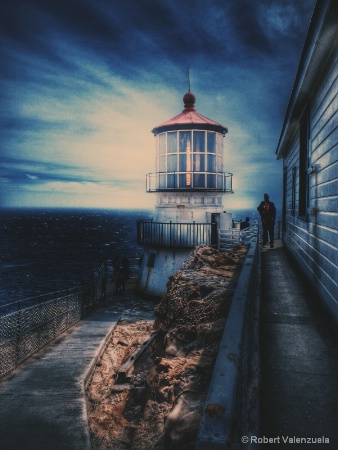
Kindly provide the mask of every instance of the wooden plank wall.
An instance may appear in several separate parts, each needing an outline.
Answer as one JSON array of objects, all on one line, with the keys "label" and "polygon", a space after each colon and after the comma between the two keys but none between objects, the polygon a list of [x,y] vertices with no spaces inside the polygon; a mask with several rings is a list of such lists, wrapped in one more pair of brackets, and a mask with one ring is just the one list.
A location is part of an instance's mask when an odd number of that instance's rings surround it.
[{"label": "wooden plank wall", "polygon": [[[295,257],[306,275],[314,285],[323,300],[338,322],[338,78],[338,54],[336,54],[326,73],[313,95],[310,104],[310,129],[309,166],[314,166],[317,170],[308,176],[308,213],[306,218],[298,218],[299,176],[299,129],[297,130],[284,161],[284,170],[286,171],[285,202],[286,211],[284,237],[284,244]],[[292,169],[296,170],[295,197],[295,207],[292,211]]]}]

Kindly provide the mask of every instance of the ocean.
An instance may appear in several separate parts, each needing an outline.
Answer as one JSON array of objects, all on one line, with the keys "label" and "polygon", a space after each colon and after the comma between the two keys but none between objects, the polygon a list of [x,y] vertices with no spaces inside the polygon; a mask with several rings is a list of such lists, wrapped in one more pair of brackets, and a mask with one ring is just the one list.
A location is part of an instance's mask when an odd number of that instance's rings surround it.
[{"label": "ocean", "polygon": [[[148,219],[154,216],[154,211],[120,210],[18,209],[1,209],[0,217],[0,304],[5,304],[31,297],[72,288],[80,288],[91,280],[95,271],[105,260],[112,260],[117,256],[125,256],[130,260],[131,276],[139,274],[139,261],[144,249],[136,243],[136,222],[140,219]],[[234,220],[244,220],[247,215],[252,221],[259,218],[256,210],[232,210]]]},{"label": "ocean", "polygon": [[81,287],[91,281],[95,270],[99,268],[105,260],[111,260],[118,256],[126,256],[130,261],[131,275],[137,275],[139,268],[138,262],[143,252],[143,248],[136,243],[136,222],[140,219],[147,219],[151,217],[151,212],[138,211],[110,210],[9,209],[0,211],[0,304],[8,303],[30,297],[66,289]]}]

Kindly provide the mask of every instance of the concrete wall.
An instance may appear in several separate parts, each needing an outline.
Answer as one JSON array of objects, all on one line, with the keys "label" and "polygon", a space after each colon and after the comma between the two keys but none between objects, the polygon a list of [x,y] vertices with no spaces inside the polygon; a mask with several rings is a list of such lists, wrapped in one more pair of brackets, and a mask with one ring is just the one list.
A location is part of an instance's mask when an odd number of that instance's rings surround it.
[{"label": "concrete wall", "polygon": [[[163,216],[175,214],[175,208],[180,209],[183,215],[185,210],[198,214],[192,219],[198,221],[199,214],[205,211],[220,212],[224,211],[222,202],[224,194],[219,192],[196,192],[198,191],[190,193],[186,192],[162,192],[157,195],[156,215],[158,220]],[[164,210],[168,208],[168,212]]]},{"label": "concrete wall", "polygon": [[138,292],[145,293],[155,296],[162,297],[167,291],[167,285],[169,278],[169,276],[175,274],[180,268],[192,249],[152,248],[146,248],[144,254],[140,271],[140,275],[138,287]]},{"label": "concrete wall", "polygon": [[[253,373],[258,369],[258,330],[259,300],[257,288],[259,260],[258,231],[252,239],[234,294],[218,352],[199,430],[196,446],[196,450],[211,450],[231,448],[241,448],[241,436],[258,435],[258,421],[257,417],[258,389],[253,385],[258,382],[258,376],[254,379]],[[248,410],[255,411],[249,418]]]}]

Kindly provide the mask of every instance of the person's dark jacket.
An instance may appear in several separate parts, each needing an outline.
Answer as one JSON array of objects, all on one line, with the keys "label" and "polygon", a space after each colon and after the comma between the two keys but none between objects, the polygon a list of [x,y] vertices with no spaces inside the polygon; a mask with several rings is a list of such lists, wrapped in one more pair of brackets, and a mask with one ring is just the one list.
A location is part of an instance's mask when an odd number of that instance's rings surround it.
[{"label": "person's dark jacket", "polygon": [[267,203],[268,204],[268,208],[266,208],[266,204],[265,200],[264,202],[263,200],[257,208],[260,214],[262,222],[267,223],[275,222],[276,218],[276,209],[274,203],[269,201]]}]

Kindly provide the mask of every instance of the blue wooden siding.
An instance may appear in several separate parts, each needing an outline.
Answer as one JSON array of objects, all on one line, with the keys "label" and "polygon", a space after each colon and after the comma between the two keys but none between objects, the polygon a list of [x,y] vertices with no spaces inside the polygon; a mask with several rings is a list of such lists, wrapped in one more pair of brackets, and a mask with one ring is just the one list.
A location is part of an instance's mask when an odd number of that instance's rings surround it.
[{"label": "blue wooden siding", "polygon": [[[308,204],[306,220],[298,217],[299,197],[299,127],[296,131],[284,157],[284,167],[286,171],[285,204],[286,215],[285,220],[284,243],[297,260],[306,275],[314,284],[327,306],[338,320],[338,63],[336,50],[336,55],[326,73],[322,78],[309,97],[310,115],[309,167],[313,166],[316,170],[308,176]],[[292,211],[292,169],[296,170],[295,197],[295,211]]]}]

